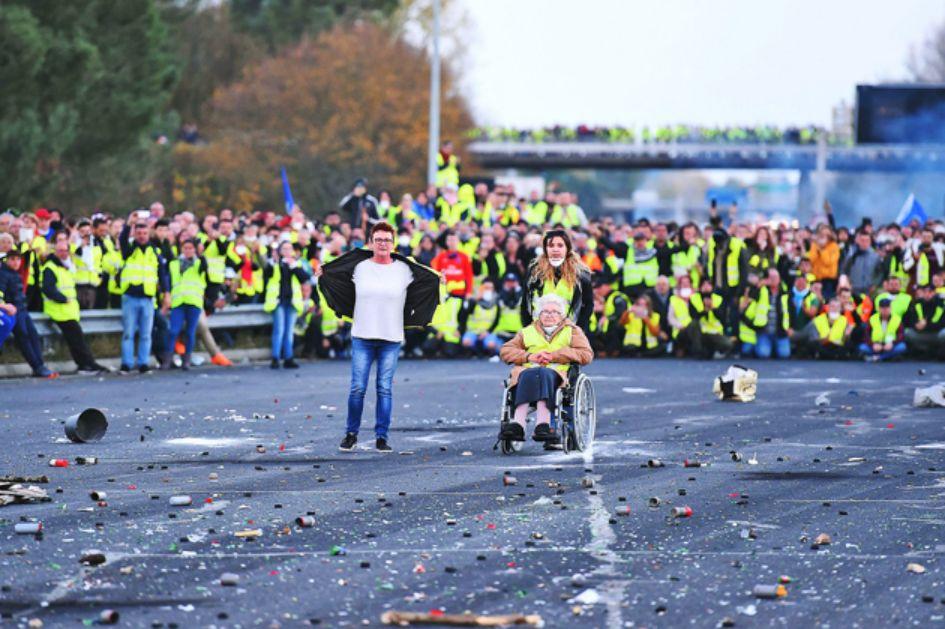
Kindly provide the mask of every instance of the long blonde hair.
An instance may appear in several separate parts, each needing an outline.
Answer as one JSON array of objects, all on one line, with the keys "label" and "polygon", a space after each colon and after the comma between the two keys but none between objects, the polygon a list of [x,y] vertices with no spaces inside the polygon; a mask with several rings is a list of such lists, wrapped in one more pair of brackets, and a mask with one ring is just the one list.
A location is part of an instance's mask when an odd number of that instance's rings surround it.
[{"label": "long blonde hair", "polygon": [[557,229],[547,231],[544,235],[542,241],[543,250],[542,255],[538,257],[532,267],[531,276],[533,280],[544,282],[549,280],[554,283],[556,276],[556,269],[550,263],[547,253],[548,243],[554,238],[560,238],[564,241],[566,248],[565,260],[559,268],[562,278],[571,288],[579,283],[579,276],[583,273],[590,273],[589,269],[573,249],[570,238],[564,230]]}]

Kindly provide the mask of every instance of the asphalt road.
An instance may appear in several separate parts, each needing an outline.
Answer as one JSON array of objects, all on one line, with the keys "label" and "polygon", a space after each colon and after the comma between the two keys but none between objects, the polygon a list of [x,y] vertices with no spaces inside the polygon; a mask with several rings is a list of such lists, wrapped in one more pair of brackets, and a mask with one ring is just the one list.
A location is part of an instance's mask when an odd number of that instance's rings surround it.
[{"label": "asphalt road", "polygon": [[[0,609],[8,624],[39,618],[49,627],[94,620],[103,609],[117,609],[125,626],[376,626],[384,610],[539,614],[550,627],[718,626],[728,619],[737,626],[900,625],[945,620],[945,460],[945,409],[911,408],[913,387],[945,381],[944,364],[749,363],[760,372],[758,399],[747,404],[717,402],[710,392],[711,380],[727,366],[719,362],[609,360],[586,368],[597,389],[599,422],[594,452],[568,455],[544,452],[533,443],[510,457],[493,451],[504,366],[483,362],[401,362],[394,385],[393,455],[372,451],[373,391],[360,451],[340,453],[349,366],[345,362],[305,364],[297,373],[254,366],[141,376],[65,377],[56,382],[0,381],[0,437],[5,443],[0,474],[48,474],[51,502],[0,507]],[[83,446],[64,442],[62,420],[85,407],[103,408],[111,423],[104,441]],[[759,600],[752,595],[754,585],[772,585],[789,576],[786,598]],[[14,535],[13,524],[27,517],[43,521],[43,536]],[[50,468],[48,458],[100,457],[97,465]],[[106,563],[91,568],[79,562],[91,549],[105,552]],[[191,495],[193,506],[169,506],[171,495]],[[691,506],[690,518],[668,518],[673,506]],[[294,518],[312,513],[316,526],[300,529]],[[220,585],[224,572],[239,575],[237,586]],[[813,549],[813,539],[825,532],[833,543]],[[88,497],[92,489],[108,492],[101,506]],[[815,396],[829,391],[830,406],[815,406]],[[258,538],[239,538],[236,532],[260,529]],[[644,466],[651,457],[666,462],[662,469]],[[910,562],[923,565],[924,575],[906,571]],[[709,465],[683,468],[685,458]],[[504,486],[506,471],[518,481]]]}]

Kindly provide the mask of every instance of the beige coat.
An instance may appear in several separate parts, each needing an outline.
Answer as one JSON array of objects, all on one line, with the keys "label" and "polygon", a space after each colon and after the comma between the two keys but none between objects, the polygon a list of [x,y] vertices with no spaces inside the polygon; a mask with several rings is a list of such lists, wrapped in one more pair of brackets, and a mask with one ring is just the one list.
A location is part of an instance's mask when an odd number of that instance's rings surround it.
[{"label": "beige coat", "polygon": [[[572,329],[572,333],[570,346],[556,351],[552,353],[554,363],[588,365],[593,359],[594,353],[584,332],[567,318],[552,335],[551,339],[567,326]],[[513,366],[510,377],[510,383],[513,387],[518,381],[519,376],[525,368],[526,356],[533,351],[524,345],[522,330],[515,337],[504,344],[500,351],[500,358],[505,362]],[[531,325],[537,328],[540,333],[544,334],[537,320]]]}]

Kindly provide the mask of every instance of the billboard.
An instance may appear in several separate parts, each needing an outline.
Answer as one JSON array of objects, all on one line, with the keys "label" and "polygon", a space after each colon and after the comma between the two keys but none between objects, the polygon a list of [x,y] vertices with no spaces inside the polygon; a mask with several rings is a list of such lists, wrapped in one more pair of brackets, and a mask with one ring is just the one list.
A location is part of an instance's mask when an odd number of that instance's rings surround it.
[{"label": "billboard", "polygon": [[857,144],[945,144],[945,85],[939,84],[921,85],[857,85],[856,140]]}]

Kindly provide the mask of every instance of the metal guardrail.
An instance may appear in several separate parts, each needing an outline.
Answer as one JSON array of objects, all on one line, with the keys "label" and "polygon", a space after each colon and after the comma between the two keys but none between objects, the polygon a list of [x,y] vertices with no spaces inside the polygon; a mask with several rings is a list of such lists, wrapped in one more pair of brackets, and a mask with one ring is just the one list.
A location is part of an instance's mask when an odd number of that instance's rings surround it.
[{"label": "metal guardrail", "polygon": [[[242,304],[240,305],[229,305],[218,311],[207,319],[210,329],[225,328],[257,327],[272,324],[272,314],[264,312],[262,304]],[[123,332],[121,309],[109,309],[105,310],[82,310],[80,323],[85,334],[111,334]],[[46,314],[39,313],[30,313],[40,337],[59,336],[59,330]]]}]

